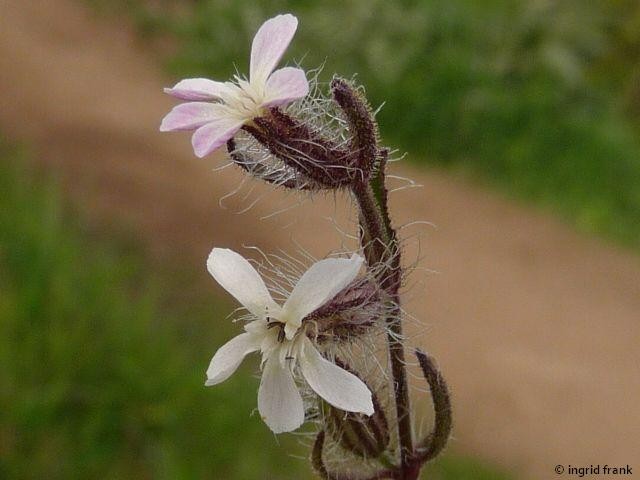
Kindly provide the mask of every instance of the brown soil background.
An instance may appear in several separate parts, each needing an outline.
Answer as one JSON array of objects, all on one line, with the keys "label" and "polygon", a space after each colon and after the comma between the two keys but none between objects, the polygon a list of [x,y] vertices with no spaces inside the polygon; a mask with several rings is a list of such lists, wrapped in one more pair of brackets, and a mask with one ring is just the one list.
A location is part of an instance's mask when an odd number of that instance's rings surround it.
[{"label": "brown soil background", "polygon": [[[412,273],[409,308],[427,327],[410,326],[412,339],[437,357],[454,393],[456,428],[450,449],[483,457],[511,469],[519,478],[552,479],[555,464],[640,464],[640,257],[610,244],[581,236],[560,222],[442,173],[416,170],[394,163],[391,173],[412,177],[425,188],[400,191],[391,196],[398,226],[418,219],[432,222],[437,228],[414,225],[401,230],[409,240],[408,261],[419,256],[414,234],[421,233],[419,269]],[[163,76],[151,56],[136,40],[129,26],[96,17],[73,0],[0,0],[0,129],[9,136],[32,142],[38,161],[59,173],[77,204],[101,225],[129,225],[159,258],[176,257],[200,270],[211,246],[257,245],[267,251],[290,246],[292,239],[318,256],[339,246],[340,237],[326,217],[335,213],[343,228],[352,228],[344,199],[319,198],[264,221],[260,219],[295,199],[271,192],[244,215],[235,213],[248,203],[237,196],[226,201],[227,209],[220,209],[218,199],[238,185],[240,177],[233,169],[213,172],[221,159],[196,159],[191,153],[188,134],[159,134],[156,127],[173,103],[160,89],[174,81]],[[415,400],[426,402],[424,394]]]}]

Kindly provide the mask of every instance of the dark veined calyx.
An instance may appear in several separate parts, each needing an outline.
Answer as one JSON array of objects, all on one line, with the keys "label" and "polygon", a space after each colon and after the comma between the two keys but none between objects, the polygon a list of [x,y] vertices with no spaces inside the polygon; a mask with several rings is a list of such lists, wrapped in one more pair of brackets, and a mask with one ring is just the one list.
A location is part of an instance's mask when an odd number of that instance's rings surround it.
[{"label": "dark veined calyx", "polygon": [[[358,456],[365,458],[377,458],[385,452],[390,442],[390,436],[388,422],[384,411],[374,391],[372,390],[372,400],[374,407],[374,413],[370,416],[341,410],[325,403],[325,430],[342,448]],[[335,363],[352,374],[357,375],[350,367],[337,358]]]}]

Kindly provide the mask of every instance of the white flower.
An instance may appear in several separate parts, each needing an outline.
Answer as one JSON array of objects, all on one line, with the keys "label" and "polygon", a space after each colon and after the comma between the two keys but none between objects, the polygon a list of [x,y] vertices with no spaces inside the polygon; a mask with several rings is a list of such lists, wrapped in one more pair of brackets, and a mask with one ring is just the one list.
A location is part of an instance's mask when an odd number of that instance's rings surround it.
[{"label": "white flower", "polygon": [[245,325],[245,332],[237,336],[217,350],[207,370],[207,386],[218,384],[233,374],[248,353],[258,351],[262,353],[262,376],[258,394],[258,409],[264,421],[274,433],[296,430],[304,421],[305,415],[303,401],[294,379],[294,373],[299,372],[313,390],[330,404],[342,410],[370,415],[374,413],[371,394],[368,388],[358,377],[335,365],[323,357],[307,336],[302,321],[304,317],[331,299],[356,277],[363,261],[362,257],[354,255],[349,259],[326,259],[313,264],[301,277],[285,303],[281,306],[274,301],[259,274],[247,260],[233,250],[214,248],[207,261],[208,270],[218,283],[239,301],[256,319]]},{"label": "white flower", "polygon": [[166,93],[189,102],[178,105],[164,117],[160,127],[160,131],[195,130],[191,141],[197,157],[204,157],[226,143],[246,123],[263,114],[266,108],[287,104],[307,95],[309,87],[304,71],[298,68],[287,67],[273,71],[283,55],[294,35],[298,24],[297,18],[290,14],[276,16],[266,21],[260,28],[253,39],[250,64],[250,72],[248,81],[236,76],[235,82],[219,82],[202,78],[185,79],[177,83],[173,88],[165,89]]}]

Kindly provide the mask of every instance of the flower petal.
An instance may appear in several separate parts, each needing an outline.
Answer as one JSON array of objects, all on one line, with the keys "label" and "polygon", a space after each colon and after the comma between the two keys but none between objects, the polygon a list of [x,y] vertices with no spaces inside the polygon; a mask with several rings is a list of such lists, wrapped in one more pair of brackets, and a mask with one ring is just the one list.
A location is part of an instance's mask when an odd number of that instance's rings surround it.
[{"label": "flower petal", "polygon": [[299,357],[299,364],[303,375],[308,384],[316,393],[333,406],[342,410],[370,415],[374,414],[374,409],[371,392],[364,382],[354,375],[323,358],[308,338],[305,338],[302,353]]},{"label": "flower petal", "polygon": [[221,105],[204,102],[189,102],[180,104],[174,107],[163,119],[159,131],[194,130],[226,114]]},{"label": "flower petal", "polygon": [[184,100],[212,100],[220,98],[222,92],[226,92],[227,87],[224,82],[219,82],[203,78],[183,79],[173,87],[164,89],[165,93]]},{"label": "flower petal", "polygon": [[283,367],[276,357],[268,359],[265,364],[258,393],[258,408],[261,416],[264,421],[274,433],[280,433],[296,430],[304,421],[305,416],[302,398],[296,386],[289,368]]},{"label": "flower petal", "polygon": [[290,67],[285,67],[274,72],[268,79],[265,88],[265,99],[263,103],[263,107],[272,107],[286,104],[306,96],[309,91],[309,85],[305,73],[302,69]]},{"label": "flower petal", "polygon": [[250,312],[262,319],[270,314],[277,315],[281,308],[274,302],[261,277],[251,264],[239,254],[229,249],[214,248],[209,255],[207,262],[208,271],[221,286],[234,297]]},{"label": "flower petal", "polygon": [[247,354],[260,349],[260,338],[248,333],[244,333],[235,337],[218,349],[213,357],[207,370],[207,377],[206,386],[211,386],[222,382],[228,378],[233,374]]},{"label": "flower petal", "polygon": [[296,17],[290,14],[279,15],[264,22],[254,37],[252,45],[250,65],[250,80],[253,85],[264,85],[268,77],[280,60],[292,39],[297,29],[298,21]]},{"label": "flower petal", "polygon": [[[334,258],[325,259],[315,263],[300,278],[283,307],[281,317],[294,327],[300,326],[303,318],[328,301],[349,284],[357,275],[364,259],[355,253],[350,259]],[[287,332],[287,338],[292,339],[291,327]]]},{"label": "flower petal", "polygon": [[238,132],[244,122],[232,117],[220,117],[198,128],[192,137],[192,144],[195,155],[201,158],[211,153],[222,146]]}]

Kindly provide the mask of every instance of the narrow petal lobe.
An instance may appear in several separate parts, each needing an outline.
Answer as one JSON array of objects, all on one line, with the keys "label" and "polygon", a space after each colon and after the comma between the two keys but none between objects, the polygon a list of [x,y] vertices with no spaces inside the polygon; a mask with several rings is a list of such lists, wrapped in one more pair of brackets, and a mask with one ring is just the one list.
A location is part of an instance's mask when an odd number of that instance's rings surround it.
[{"label": "narrow petal lobe", "polygon": [[234,297],[250,312],[260,318],[264,318],[271,311],[278,312],[280,308],[273,300],[258,272],[254,268],[246,259],[239,254],[229,249],[214,248],[208,257],[207,264],[208,271],[221,286]]},{"label": "narrow petal lobe", "polygon": [[284,54],[296,31],[298,23],[297,18],[290,14],[279,15],[264,22],[254,37],[252,45],[250,65],[250,80],[252,84],[259,85],[264,85],[267,79]]},{"label": "narrow petal lobe", "polygon": [[163,119],[160,127],[160,131],[193,130],[217,119],[224,114],[219,105],[205,102],[189,102],[175,106]]},{"label": "narrow petal lobe", "polygon": [[185,79],[179,82],[173,87],[164,89],[165,93],[166,93],[180,99],[198,101],[199,100],[212,100],[220,98],[221,94],[226,91],[227,88],[223,82],[219,82],[203,78],[193,78],[191,79]]},{"label": "narrow petal lobe", "polygon": [[[328,301],[355,279],[363,262],[363,258],[354,254],[350,259],[332,258],[319,261],[312,265],[303,275],[297,283],[282,309],[283,317],[294,326],[299,326],[303,318]],[[289,339],[293,337],[287,335]]]},{"label": "narrow petal lobe", "polygon": [[288,368],[282,366],[277,358],[270,358],[265,364],[258,393],[258,409],[263,420],[274,433],[280,433],[296,430],[304,421],[304,405],[300,394],[296,386],[291,373]]},{"label": "narrow petal lobe", "polygon": [[235,337],[218,349],[211,361],[207,371],[207,377],[206,386],[211,386],[223,382],[233,374],[247,354],[259,349],[259,342],[254,335],[246,332]]},{"label": "narrow petal lobe", "polygon": [[211,153],[222,146],[237,133],[242,126],[243,122],[230,117],[220,117],[198,128],[192,137],[192,144],[195,155],[201,158]]},{"label": "narrow petal lobe", "polygon": [[274,72],[268,79],[265,88],[265,100],[262,106],[271,107],[288,104],[307,95],[309,91],[309,85],[304,72],[301,68],[285,67]]},{"label": "narrow petal lobe", "polygon": [[305,338],[305,343],[302,355],[300,357],[299,362],[303,376],[311,388],[321,397],[333,406],[342,410],[370,415],[374,413],[371,393],[366,384],[357,377],[325,359],[313,345],[309,339]]}]

